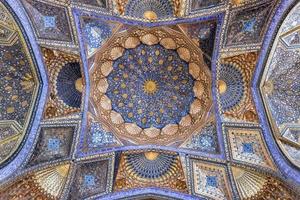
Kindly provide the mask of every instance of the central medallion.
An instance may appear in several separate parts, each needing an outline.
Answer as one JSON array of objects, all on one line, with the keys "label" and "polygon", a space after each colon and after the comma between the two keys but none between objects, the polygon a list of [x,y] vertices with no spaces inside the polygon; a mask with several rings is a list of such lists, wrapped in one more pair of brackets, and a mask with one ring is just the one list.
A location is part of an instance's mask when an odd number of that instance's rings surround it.
[{"label": "central medallion", "polygon": [[178,124],[182,117],[188,114],[190,106],[195,97],[193,91],[194,79],[189,73],[188,63],[181,59],[175,50],[168,50],[158,44],[150,46],[141,44],[133,49],[126,49],[123,55],[114,62],[112,71],[108,77],[108,85],[107,95],[112,102],[113,110],[121,114],[126,123],[136,123],[139,127],[146,128],[154,127],[157,128],[162,128],[168,124]]},{"label": "central medallion", "polygon": [[[107,123],[113,133],[136,144],[171,144],[175,142],[182,141],[194,131],[203,125],[207,113],[211,106],[211,95],[210,91],[211,83],[211,79],[209,70],[204,62],[202,52],[182,34],[166,27],[163,29],[159,28],[143,29],[131,29],[126,32],[120,32],[113,37],[109,46],[96,53],[93,59],[90,74],[93,80],[91,86],[91,92],[92,98],[90,102],[90,110],[95,116],[99,120]],[[154,154],[144,155],[151,160],[155,158]]]},{"label": "central medallion", "polygon": [[157,83],[155,81],[151,80],[146,80],[144,83],[144,91],[146,94],[150,94],[150,95],[154,94],[157,90]]}]

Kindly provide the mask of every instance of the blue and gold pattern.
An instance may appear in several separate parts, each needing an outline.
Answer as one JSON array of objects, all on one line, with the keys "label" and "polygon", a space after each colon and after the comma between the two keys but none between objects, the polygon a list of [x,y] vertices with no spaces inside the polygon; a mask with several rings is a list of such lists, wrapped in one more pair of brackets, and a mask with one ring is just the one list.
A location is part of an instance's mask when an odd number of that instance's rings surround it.
[{"label": "blue and gold pattern", "polygon": [[246,84],[244,81],[242,72],[236,67],[234,65],[230,64],[224,64],[221,66],[220,75],[220,80],[219,84],[220,90],[220,97],[221,105],[224,110],[228,110],[232,109],[241,102],[244,97],[245,90]]},{"label": "blue and gold pattern", "polygon": [[[4,88],[0,97],[0,117],[19,117],[18,120],[0,120],[0,160],[6,160],[0,167],[0,199],[134,199],[158,196],[167,199],[298,199],[299,189],[300,142],[299,127],[299,66],[300,22],[299,3],[288,16],[280,29],[281,20],[296,2],[286,0],[280,1],[262,0],[52,0],[4,0],[0,4],[9,4],[11,15],[4,9],[0,9],[0,76],[4,74],[0,83]],[[44,90],[38,106],[33,105],[36,89],[39,85],[31,59],[31,48],[25,49],[23,33],[17,28],[21,24],[25,28],[37,59],[43,83]],[[36,107],[36,115],[31,125],[30,117]],[[264,106],[268,113],[270,125],[264,115]],[[43,57],[48,70],[44,73],[42,61]],[[20,20],[19,25],[11,18],[17,16]],[[32,97],[27,105],[22,98]],[[18,116],[21,112],[26,113],[27,119]],[[16,106],[21,98],[24,107]],[[274,43],[274,49],[268,49],[269,43]],[[265,56],[270,53],[269,61],[265,62]],[[31,126],[28,136],[23,133]],[[13,55],[6,59],[8,50]],[[15,58],[16,52],[24,52]],[[263,95],[264,105],[259,101]],[[24,66],[20,60],[26,58]],[[278,37],[272,38],[278,30]],[[35,31],[36,37],[32,34],[31,29]],[[20,148],[14,153],[20,142]],[[272,132],[268,131],[271,124]],[[259,75],[264,70],[264,76]]]},{"label": "blue and gold pattern", "polygon": [[170,170],[175,164],[176,162],[176,155],[161,153],[155,152],[150,152],[152,151],[148,152],[135,154],[129,154],[124,157],[127,161],[127,166],[128,170],[133,169],[134,173],[136,173],[140,178],[151,179],[156,179],[160,177],[165,175],[167,173],[171,173]]},{"label": "blue and gold pattern", "polygon": [[17,149],[21,143],[27,130],[34,107],[33,107],[37,98],[39,85],[39,77],[38,79],[36,68],[30,47],[27,43],[27,36],[23,34],[23,30],[19,23],[4,5],[0,2],[0,14],[1,18],[0,27],[0,128],[0,164],[6,161],[9,157],[13,158],[13,154]]},{"label": "blue and gold pattern", "polygon": [[94,120],[92,116],[89,115],[89,128],[87,133],[83,134],[81,134],[80,142],[78,145],[77,149],[79,154],[82,155],[88,155],[94,153],[100,152],[104,149],[120,146],[122,145],[121,143],[116,137],[111,130],[110,130],[103,124]]},{"label": "blue and gold pattern", "polygon": [[198,196],[215,199],[225,200],[226,199],[232,199],[232,193],[229,184],[228,173],[225,165],[208,163],[197,159],[192,158],[189,159],[190,171],[190,175],[192,183],[192,188],[194,193]]},{"label": "blue and gold pattern", "polygon": [[189,108],[194,99],[194,95],[193,90],[194,80],[188,71],[188,63],[180,59],[176,51],[166,49],[159,45],[148,46],[143,44],[133,49],[125,50],[124,55],[114,62],[113,69],[107,79],[109,87],[106,94],[111,99],[113,109],[122,115],[125,122],[130,123],[135,123],[142,128],[149,128],[151,127],[162,128],[168,124],[178,124],[183,116],[188,114]]},{"label": "blue and gold pattern", "polygon": [[75,113],[80,111],[81,101],[81,95],[84,87],[83,78],[82,79],[80,64],[78,56],[71,54],[64,53],[61,51],[52,50],[47,48],[43,48],[42,50],[46,65],[48,70],[50,81],[50,90],[47,104],[44,115],[46,119],[47,118],[60,117],[66,115]]},{"label": "blue and gold pattern", "polygon": [[76,169],[75,172],[74,180],[70,190],[70,194],[69,194],[71,199],[83,199],[96,194],[105,193],[107,190],[107,182],[110,178],[109,179],[110,173],[109,175],[110,170],[109,168],[111,164],[109,160],[105,159],[103,160],[96,160],[87,162],[83,162],[78,164]]},{"label": "blue and gold pattern", "polygon": [[80,66],[79,62],[69,62],[64,65],[59,72],[56,78],[56,84],[55,89],[56,87],[58,97],[67,105],[71,107],[78,108],[80,108],[81,102],[82,84],[82,80]]},{"label": "blue and gold pattern", "polygon": [[216,153],[218,152],[218,148],[217,133],[216,126],[215,122],[208,122],[200,131],[193,135],[185,142],[180,146],[183,148],[187,148],[199,151],[207,152],[212,153]]},{"label": "blue and gold pattern", "polygon": [[258,52],[247,52],[249,53],[240,54],[229,57],[223,58],[220,66],[219,73],[218,84],[219,98],[222,111],[223,114],[228,120],[253,122],[257,122],[257,114],[254,105],[252,97],[251,86],[251,82],[257,60],[258,56]]},{"label": "blue and gold pattern", "polygon": [[178,155],[171,152],[167,152],[155,151],[150,150],[148,151],[139,151],[125,152],[121,154],[120,164],[116,180],[115,190],[123,189],[127,188],[128,189],[134,188],[141,187],[141,185],[145,187],[157,186],[162,187],[169,187],[175,190],[185,192],[187,188],[181,164]]},{"label": "blue and gold pattern", "polygon": [[75,3],[84,4],[90,6],[99,7],[103,8],[107,7],[107,3],[106,1],[108,0],[70,0]]},{"label": "blue and gold pattern", "polygon": [[2,89],[0,98],[2,111],[0,113],[0,120],[15,120],[23,126],[28,113],[32,97],[34,90],[36,86],[34,75],[30,67],[30,62],[26,55],[25,50],[20,39],[10,46],[0,46],[0,55],[1,59],[0,64],[0,84]]},{"label": "blue and gold pattern", "polygon": [[263,33],[264,33],[266,25],[271,14],[271,10],[273,9],[273,3],[269,2],[261,4],[262,5],[252,7],[252,5],[248,6],[242,10],[231,11],[230,16],[229,23],[227,27],[226,43],[226,47],[237,45],[242,45],[247,43],[248,45],[257,43],[261,42]]},{"label": "blue and gold pattern", "polygon": [[179,25],[192,41],[196,43],[204,53],[204,59],[207,64],[208,67],[211,68],[211,64],[215,43],[216,32],[217,26],[217,21],[215,20],[207,20],[209,21],[204,21],[196,23],[190,24],[181,24]]},{"label": "blue and gold pattern", "polygon": [[208,9],[219,5],[223,3],[224,3],[225,0],[189,0],[190,2],[191,7],[190,8],[191,11],[194,12],[205,9]]},{"label": "blue and gold pattern", "polygon": [[89,148],[94,148],[113,146],[118,144],[118,142],[112,132],[106,131],[100,123],[93,122],[91,123],[90,132],[90,141],[88,141],[88,144]]},{"label": "blue and gold pattern", "polygon": [[[184,36],[170,29],[155,29],[151,32],[146,29],[132,29],[125,34],[121,32],[115,35],[116,39],[111,46],[105,49],[105,52],[97,52],[95,58],[91,59],[95,66],[91,71],[91,77],[93,77],[91,94],[92,98],[92,103],[97,110],[96,114],[96,118],[107,121],[116,129],[119,136],[127,138],[136,143],[171,143],[175,140],[179,140],[178,136],[183,140],[188,136],[191,129],[183,128],[191,125],[197,127],[203,123],[205,113],[210,109],[211,101],[211,95],[209,91],[210,77],[207,66],[204,62],[201,52],[190,41],[185,40]],[[179,35],[176,38],[172,38],[171,34]]]},{"label": "blue and gold pattern", "polygon": [[[0,189],[0,195],[1,199],[37,199],[37,198],[46,200],[51,199],[60,199],[64,190],[66,183],[70,170],[70,163],[63,162],[58,165],[50,166],[36,170],[28,172],[24,175],[21,176],[17,179],[5,187]],[[9,191],[11,192],[4,192]]]},{"label": "blue and gold pattern", "polygon": [[113,33],[114,29],[116,29],[117,25],[117,23],[106,21],[99,19],[84,17],[82,20],[83,26],[82,24],[83,33],[86,43],[87,52],[88,56],[90,56],[99,48],[106,42]]},{"label": "blue and gold pattern", "polygon": [[300,28],[300,17],[299,12],[300,4],[298,3],[288,15],[282,24],[276,37],[264,71],[260,85],[260,89],[273,132],[279,146],[288,159],[296,166],[300,168],[299,158],[300,160],[300,144],[298,139],[300,135],[300,78],[299,80],[300,72],[299,39],[297,35]]},{"label": "blue and gold pattern", "polygon": [[248,129],[243,128],[231,127],[226,127],[225,130],[228,138],[228,142],[230,147],[232,159],[242,162],[244,162],[267,168],[275,171],[276,169],[272,160],[268,156],[268,150],[263,139],[261,135],[261,130],[257,128],[252,128],[248,127]]},{"label": "blue and gold pattern", "polygon": [[70,154],[72,145],[73,138],[75,130],[76,130],[75,127],[62,127],[57,126],[59,127],[42,127],[40,130],[39,138],[36,145],[35,149],[27,165],[28,166],[32,166],[46,162],[53,161],[59,159],[63,159],[67,158]]},{"label": "blue and gold pattern", "polygon": [[289,192],[289,190],[283,182],[275,178],[261,174],[251,170],[247,170],[243,168],[237,167],[231,167],[232,173],[241,199],[261,199],[267,197],[271,199],[297,199],[296,195],[292,192]]},{"label": "blue and gold pattern", "polygon": [[[146,0],[142,1],[136,0],[129,0],[126,6],[125,11],[125,15],[132,17],[138,18],[155,19],[159,18],[160,19],[169,17],[173,17],[174,13],[173,12],[173,6],[171,0]],[[149,14],[151,13],[152,15]]]},{"label": "blue and gold pattern", "polygon": [[22,0],[24,7],[31,19],[32,24],[34,28],[38,39],[43,43],[49,43],[52,45],[56,45],[61,46],[61,44],[74,45],[74,40],[73,36],[72,25],[70,21],[69,12],[68,8],[64,5],[58,4],[56,2],[50,1],[47,2],[39,0]]}]

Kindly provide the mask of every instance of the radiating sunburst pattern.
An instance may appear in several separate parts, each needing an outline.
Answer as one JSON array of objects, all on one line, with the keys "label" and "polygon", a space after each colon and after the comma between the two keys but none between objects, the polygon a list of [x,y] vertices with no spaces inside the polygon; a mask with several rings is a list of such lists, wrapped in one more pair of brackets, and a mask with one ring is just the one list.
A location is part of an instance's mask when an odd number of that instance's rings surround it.
[{"label": "radiating sunburst pattern", "polygon": [[126,122],[130,123],[134,123],[143,128],[147,128],[151,127],[162,128],[168,124],[178,124],[182,117],[188,114],[190,106],[194,99],[193,87],[194,83],[194,79],[189,73],[189,69],[188,64],[179,57],[177,52],[173,50],[169,50],[164,48],[159,44],[151,46],[141,44],[137,48],[125,50],[124,55],[114,62],[113,69],[108,78],[108,86],[107,96],[111,99],[113,108],[116,112],[120,113]]},{"label": "radiating sunburst pattern", "polygon": [[182,191],[186,192],[187,186],[185,180],[184,175],[178,154],[172,152],[154,151],[150,150],[148,151],[142,151],[124,152],[121,157],[119,169],[118,174],[116,178],[116,190],[151,186],[169,187],[175,190]]},{"label": "radiating sunburst pattern", "polygon": [[82,85],[82,79],[81,75],[80,66],[78,62],[72,62],[64,65],[58,74],[56,81],[56,88],[58,95],[63,101],[63,102],[69,106],[77,108],[80,107],[81,101],[81,94],[83,86]]}]

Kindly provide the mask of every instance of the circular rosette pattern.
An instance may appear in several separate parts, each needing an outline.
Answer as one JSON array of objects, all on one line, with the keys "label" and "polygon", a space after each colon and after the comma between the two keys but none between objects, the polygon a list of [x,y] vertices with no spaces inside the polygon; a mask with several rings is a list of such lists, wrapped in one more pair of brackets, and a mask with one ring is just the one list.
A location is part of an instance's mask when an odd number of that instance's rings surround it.
[{"label": "circular rosette pattern", "polygon": [[125,167],[126,171],[130,172],[132,177],[137,177],[146,181],[148,179],[152,181],[155,181],[155,179],[158,179],[164,176],[175,176],[176,174],[176,169],[178,170],[177,156],[174,154],[170,154],[154,152],[144,152],[146,153],[140,152],[142,153],[137,153],[129,154],[125,155]]},{"label": "circular rosette pattern", "polygon": [[194,80],[189,73],[188,64],[179,58],[178,53],[174,50],[169,50],[164,48],[158,44],[150,46],[141,43],[137,48],[125,50],[123,56],[116,60],[113,65],[113,69],[107,78],[108,84],[108,88],[106,94],[112,102],[112,107],[116,112],[120,113],[126,123],[135,123],[143,129],[153,127],[160,129],[169,124],[178,124],[182,118],[189,113],[189,109],[191,104],[195,98],[193,90]]},{"label": "circular rosette pattern", "polygon": [[184,35],[169,29],[151,29],[151,31],[144,29],[134,29],[124,33],[116,34],[110,45],[98,52],[93,59],[93,67],[91,71],[92,83],[92,104],[94,105],[97,115],[101,121],[107,121],[112,127],[117,135],[138,144],[168,144],[184,140],[197,126],[203,125],[206,115],[211,105],[211,79],[209,71],[203,60],[202,52],[189,41]]},{"label": "circular rosette pattern", "polygon": [[67,106],[75,108],[80,108],[81,102],[82,90],[83,86],[82,83],[82,79],[79,62],[69,62],[71,63],[66,63],[60,70],[56,78],[56,83],[55,87],[57,95]]},{"label": "circular rosette pattern", "polygon": [[243,99],[245,95],[245,92],[246,84],[244,80],[244,74],[233,64],[223,64],[221,68],[218,84],[220,95],[221,104],[223,109],[227,111],[228,110],[232,109],[239,105],[240,103]]}]

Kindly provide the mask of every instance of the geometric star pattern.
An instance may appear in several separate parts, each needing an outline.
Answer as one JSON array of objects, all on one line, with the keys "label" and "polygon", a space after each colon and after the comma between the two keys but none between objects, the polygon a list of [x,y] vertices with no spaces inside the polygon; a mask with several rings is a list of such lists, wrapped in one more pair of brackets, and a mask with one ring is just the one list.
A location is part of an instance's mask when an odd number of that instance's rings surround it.
[{"label": "geometric star pattern", "polygon": [[220,165],[216,165],[209,164],[199,160],[194,160],[193,158],[190,162],[192,166],[193,171],[192,172],[191,177],[193,177],[193,190],[195,194],[206,197],[216,199],[232,199],[229,183],[226,166]]},{"label": "geometric star pattern", "polygon": [[260,129],[256,128],[247,129],[243,128],[229,127],[225,128],[229,144],[230,150],[230,154],[233,159],[241,162],[245,162],[250,164],[254,164],[262,167],[266,167],[273,170],[276,170],[274,165],[272,161],[269,157],[269,154],[265,145]]},{"label": "geometric star pattern", "polygon": [[300,172],[299,167],[300,150],[299,87],[300,4],[296,1],[218,0],[199,1],[195,0],[182,1],[176,0],[73,0],[7,0],[0,3],[0,193],[0,199],[136,199],[140,198],[171,199],[299,199]]}]

